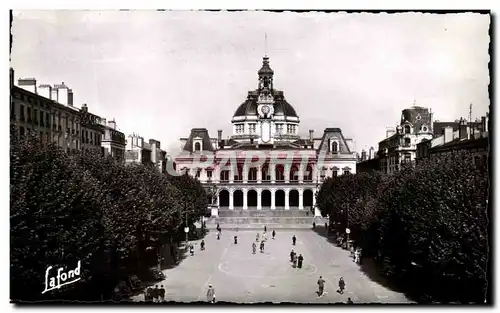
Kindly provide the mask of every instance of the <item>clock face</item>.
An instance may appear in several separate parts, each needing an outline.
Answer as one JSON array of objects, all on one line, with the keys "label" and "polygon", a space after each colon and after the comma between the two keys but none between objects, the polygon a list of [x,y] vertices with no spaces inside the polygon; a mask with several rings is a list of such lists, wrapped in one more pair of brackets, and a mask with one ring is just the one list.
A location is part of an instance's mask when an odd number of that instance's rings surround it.
[{"label": "clock face", "polygon": [[268,114],[270,111],[269,105],[268,107],[267,105],[262,107],[262,111],[264,114]]}]

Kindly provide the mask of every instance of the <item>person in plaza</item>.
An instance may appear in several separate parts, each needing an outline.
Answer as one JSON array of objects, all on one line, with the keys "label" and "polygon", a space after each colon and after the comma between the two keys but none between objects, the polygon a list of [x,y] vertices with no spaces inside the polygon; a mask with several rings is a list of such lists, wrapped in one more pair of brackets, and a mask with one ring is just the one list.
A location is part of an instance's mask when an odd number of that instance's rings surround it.
[{"label": "person in plaza", "polygon": [[216,229],[219,233],[221,230],[219,223],[217,223],[217,225]]},{"label": "person in plaza", "polygon": [[295,252],[293,258],[292,264],[293,263],[292,267],[295,268],[297,268],[297,256]]},{"label": "person in plaza", "polygon": [[153,302],[158,303],[159,301],[160,296],[160,292],[158,286],[159,285],[155,285],[155,288],[153,290]]},{"label": "person in plaza", "polygon": [[260,233],[258,232],[256,236],[256,242],[260,241]]},{"label": "person in plaza", "polygon": [[312,226],[314,230],[316,226],[316,224],[313,220],[313,225]]},{"label": "person in plaza", "polygon": [[149,302],[154,300],[153,293],[153,289],[151,286],[147,288],[145,294],[145,301]]},{"label": "person in plaza", "polygon": [[205,248],[205,243],[203,239],[202,240],[200,244],[200,248],[202,252]]},{"label": "person in plaza", "polygon": [[293,262],[293,261],[295,254],[294,250],[292,249],[290,253],[290,262],[294,263]]},{"label": "person in plaza", "polygon": [[263,253],[264,253],[264,250],[265,246],[264,241],[261,241],[260,246],[260,252]]},{"label": "person in plaza", "polygon": [[297,260],[298,260],[298,268],[302,268],[303,258],[302,254],[299,254],[299,256]]},{"label": "person in plaza", "polygon": [[210,284],[208,285],[207,296],[207,302],[214,303],[216,298],[215,291],[214,287]]},{"label": "person in plaza", "polygon": [[217,240],[220,240],[220,230],[217,234]]},{"label": "person in plaza", "polygon": [[293,235],[292,239],[292,243],[295,247],[296,243],[296,237],[297,236]]},{"label": "person in plaza", "polygon": [[267,226],[264,226],[264,233],[268,232],[267,231]]},{"label": "person in plaza", "polygon": [[274,241],[276,233],[274,229],[272,232],[272,238]]},{"label": "person in plaza", "polygon": [[252,250],[253,254],[256,254],[256,244],[254,241],[252,244]]},{"label": "person in plaza", "polygon": [[342,294],[344,293],[345,285],[345,283],[343,277],[341,277],[339,281],[339,293]]},{"label": "person in plaza", "polygon": [[354,247],[351,246],[350,249],[350,256],[353,260],[354,262],[355,260],[355,252]]},{"label": "person in plaza", "polygon": [[194,254],[194,247],[191,243],[190,248],[190,253],[192,257]]},{"label": "person in plaza", "polygon": [[159,302],[164,302],[165,298],[165,293],[166,293],[165,289],[162,284],[159,289]]},{"label": "person in plaza", "polygon": [[319,290],[318,289],[318,294],[320,297],[323,296],[324,290],[325,280],[321,277],[323,276],[320,276],[317,282]]},{"label": "person in plaza", "polygon": [[267,237],[265,231],[262,235],[262,239],[263,241],[267,241]]},{"label": "person in plaza", "polygon": [[326,221],[324,225],[325,227],[325,231],[328,232],[328,225]]},{"label": "person in plaza", "polygon": [[237,236],[234,236],[234,244],[237,244]]},{"label": "person in plaza", "polygon": [[348,297],[347,304],[352,304],[355,302],[352,301],[350,297]]}]

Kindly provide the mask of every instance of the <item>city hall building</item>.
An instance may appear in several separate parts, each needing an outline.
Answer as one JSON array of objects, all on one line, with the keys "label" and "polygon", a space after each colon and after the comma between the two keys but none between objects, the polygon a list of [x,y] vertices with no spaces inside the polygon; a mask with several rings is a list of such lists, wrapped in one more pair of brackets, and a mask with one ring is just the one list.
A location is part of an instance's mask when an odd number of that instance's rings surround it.
[{"label": "city hall building", "polygon": [[285,97],[283,92],[274,88],[274,73],[269,64],[269,58],[265,55],[262,66],[258,72],[258,88],[249,92],[245,101],[237,107],[231,121],[233,131],[231,136],[224,139],[219,129],[217,138],[210,138],[207,128],[193,128],[188,138],[181,138],[181,153],[174,158],[175,170],[180,173],[188,173],[201,181],[213,197],[213,215],[229,210],[265,210],[300,211],[320,216],[319,210],[315,206],[315,196],[324,178],[356,172],[356,155],[352,139],[345,138],[340,128],[326,128],[320,137],[314,135],[314,131],[309,129],[309,136],[302,139],[299,135],[300,118],[297,112]]}]

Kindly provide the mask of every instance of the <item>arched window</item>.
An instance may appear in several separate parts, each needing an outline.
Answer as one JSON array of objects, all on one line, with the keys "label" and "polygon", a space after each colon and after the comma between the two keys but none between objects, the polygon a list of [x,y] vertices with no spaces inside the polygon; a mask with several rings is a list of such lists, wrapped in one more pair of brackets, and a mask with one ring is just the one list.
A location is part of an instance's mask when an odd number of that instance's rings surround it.
[{"label": "arched window", "polygon": [[198,142],[196,142],[194,147],[194,151],[201,151],[201,144]]},{"label": "arched window", "polygon": [[408,125],[407,124],[404,128],[404,133],[406,134],[410,134],[411,132],[411,127]]},{"label": "arched window", "polygon": [[335,141],[333,141],[331,145],[331,151],[334,153],[338,152],[338,143]]}]

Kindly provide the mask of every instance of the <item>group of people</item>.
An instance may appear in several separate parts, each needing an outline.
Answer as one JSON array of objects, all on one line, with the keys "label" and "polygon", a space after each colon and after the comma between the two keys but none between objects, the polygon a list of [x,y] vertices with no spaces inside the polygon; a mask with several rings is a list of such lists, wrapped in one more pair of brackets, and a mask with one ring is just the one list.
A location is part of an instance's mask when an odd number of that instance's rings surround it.
[{"label": "group of people", "polygon": [[297,257],[297,253],[292,249],[290,253],[290,262],[292,263],[292,267],[295,268],[302,268],[303,261],[303,257],[302,254],[298,254],[300,255]]},{"label": "group of people", "polygon": [[165,289],[162,284],[159,289],[157,284],[155,287],[156,288],[148,287],[145,293],[145,301],[148,302],[152,301],[155,303],[159,303],[164,301],[165,299],[165,293],[166,293]]},{"label": "group of people", "polygon": [[[320,276],[317,282],[319,290],[318,291],[318,296],[321,297],[323,296],[325,292],[324,293],[325,280]],[[344,293],[345,285],[346,285],[344,280],[343,277],[340,277],[338,284],[339,288],[337,291],[338,293],[342,294]],[[348,303],[352,303],[352,302],[351,298],[348,298]]]},{"label": "group of people", "polygon": [[357,262],[355,263],[360,264],[361,260],[361,255],[362,251],[359,247],[355,249],[352,246],[350,250],[351,255],[350,255],[354,262]]}]

